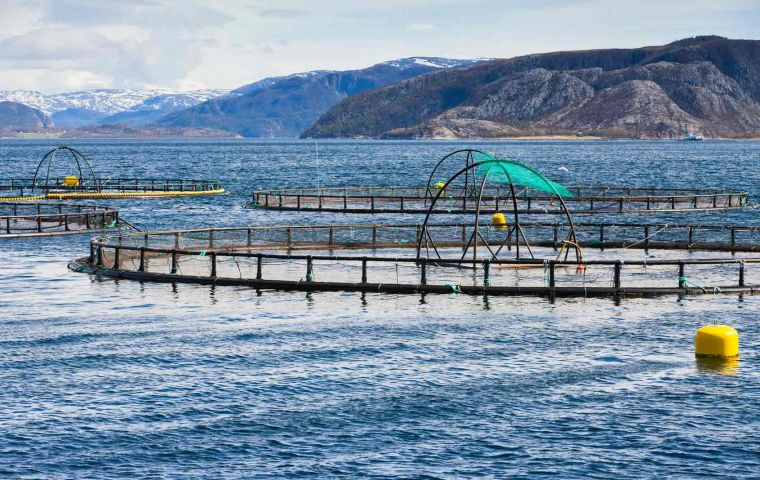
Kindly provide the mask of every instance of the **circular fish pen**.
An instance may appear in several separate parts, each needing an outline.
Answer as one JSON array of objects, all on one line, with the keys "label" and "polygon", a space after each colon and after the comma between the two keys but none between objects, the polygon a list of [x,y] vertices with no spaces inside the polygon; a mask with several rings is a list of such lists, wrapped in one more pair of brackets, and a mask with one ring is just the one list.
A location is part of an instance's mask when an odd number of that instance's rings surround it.
[{"label": "circular fish pen", "polygon": [[[277,189],[264,189],[253,192],[251,202],[245,205],[250,208],[372,214],[387,213],[426,214],[433,200],[440,192],[441,200],[436,204],[435,213],[462,214],[472,213],[478,208],[482,213],[513,212],[524,214],[563,214],[557,192],[545,190],[543,183],[522,185],[517,189],[502,185],[480,185],[485,170],[472,166],[498,160],[481,150],[465,149],[450,153],[438,161],[432,170],[425,185],[415,186],[368,187],[349,186],[341,187]],[[729,209],[749,206],[748,192],[714,189],[640,188],[606,186],[564,186],[562,197],[572,214],[609,214],[675,212]],[[434,180],[447,178],[458,172],[463,173],[455,183]]]},{"label": "circular fish pen", "polygon": [[0,202],[0,238],[15,237],[46,236],[96,232],[120,227],[119,211],[115,208],[102,206],[71,204],[62,203]]},{"label": "circular fish pen", "polygon": [[[431,202],[428,187],[340,187],[258,190],[252,194],[252,202],[245,206],[251,208],[369,214],[391,213],[426,214]],[[574,197],[565,199],[572,214],[602,214],[653,213],[719,210],[745,207],[749,205],[748,192],[711,189],[669,189],[614,187],[588,187],[568,186]],[[543,194],[524,187],[516,192],[519,214],[562,214],[555,196]],[[447,191],[442,203],[436,209],[436,213],[461,214],[472,213],[476,206],[475,199],[466,188],[453,186]],[[511,212],[513,208],[511,195],[508,190],[498,187],[492,187],[483,194],[482,213]]]},{"label": "circular fish pen", "polygon": [[220,181],[197,179],[170,179],[148,178],[98,177],[86,157],[76,149],[64,145],[48,151],[39,162],[32,178],[20,178],[0,179],[0,200],[13,201],[52,199],[56,200],[143,197],[166,197],[223,194],[225,191]]},{"label": "circular fish pen", "polygon": [[[458,293],[484,295],[581,296],[650,296],[673,294],[756,293],[760,288],[760,227],[613,223],[573,224],[576,242],[571,246],[564,237],[571,227],[565,223],[521,223],[522,235],[510,234],[510,229],[490,224],[466,224],[346,225],[220,228],[142,233],[123,233],[92,239],[89,255],[71,262],[69,267],[76,271],[140,281],[248,286],[253,288],[308,291],[333,290],[396,293]],[[436,239],[435,249],[424,241],[428,234]],[[577,256],[577,245],[583,245],[582,256]]]}]

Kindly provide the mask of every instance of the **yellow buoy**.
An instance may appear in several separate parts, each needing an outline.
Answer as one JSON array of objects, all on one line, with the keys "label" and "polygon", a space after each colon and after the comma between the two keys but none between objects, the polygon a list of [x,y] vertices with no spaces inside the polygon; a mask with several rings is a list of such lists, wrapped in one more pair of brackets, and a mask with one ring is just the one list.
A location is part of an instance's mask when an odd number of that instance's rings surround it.
[{"label": "yellow buoy", "polygon": [[69,186],[75,186],[79,185],[79,178],[74,175],[67,175],[64,179],[64,185]]},{"label": "yellow buoy", "polygon": [[725,325],[710,325],[699,328],[695,336],[695,353],[697,357],[730,358],[739,356],[739,340],[737,331],[733,328]]},{"label": "yellow buoy", "polygon": [[498,212],[492,215],[492,224],[496,227],[502,228],[506,228],[507,226],[507,222],[505,217],[503,213]]},{"label": "yellow buoy", "polygon": [[435,186],[440,194],[443,195],[445,194],[445,189],[444,191],[445,183],[443,182],[437,182]]}]

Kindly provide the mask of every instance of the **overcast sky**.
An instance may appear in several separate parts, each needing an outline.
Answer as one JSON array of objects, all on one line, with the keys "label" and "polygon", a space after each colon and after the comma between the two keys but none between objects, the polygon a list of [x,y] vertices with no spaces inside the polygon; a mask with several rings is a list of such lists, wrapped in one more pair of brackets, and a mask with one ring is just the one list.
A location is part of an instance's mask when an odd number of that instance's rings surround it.
[{"label": "overcast sky", "polygon": [[715,34],[736,38],[760,38],[760,0],[619,1],[425,0],[249,0],[181,1],[159,0],[23,0],[0,0],[0,89],[33,89],[47,93],[96,88],[232,88],[269,76],[319,69],[352,69],[391,59],[412,56],[442,56],[456,58],[503,57],[559,50],[655,45],[698,34]]}]

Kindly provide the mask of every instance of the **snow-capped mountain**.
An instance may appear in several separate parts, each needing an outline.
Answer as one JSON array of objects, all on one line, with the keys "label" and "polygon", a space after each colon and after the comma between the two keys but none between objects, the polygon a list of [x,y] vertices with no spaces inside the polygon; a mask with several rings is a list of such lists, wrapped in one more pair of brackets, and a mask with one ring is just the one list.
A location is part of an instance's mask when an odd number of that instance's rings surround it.
[{"label": "snow-capped mountain", "polygon": [[46,95],[36,91],[22,90],[12,90],[0,91],[0,101],[11,101],[21,103],[39,110],[50,116],[56,113],[69,109],[79,109],[109,115],[130,109],[158,97],[167,101],[181,103],[184,108],[200,103],[209,99],[227,94],[230,90],[214,89],[208,89],[185,92],[161,89],[145,90],[99,89]]},{"label": "snow-capped mountain", "polygon": [[296,137],[313,124],[319,117],[344,98],[369,90],[396,83],[445,68],[463,68],[477,62],[472,60],[462,60],[433,57],[413,57],[389,61],[360,69],[341,71],[312,71],[280,77],[270,77],[234,90],[238,95],[210,100],[193,107],[166,116],[155,122],[160,126],[177,128],[202,126],[235,132],[243,136],[256,137]]},{"label": "snow-capped mountain", "polygon": [[89,90],[48,95],[35,91],[23,90],[0,91],[0,101],[13,101],[39,110],[51,118],[55,127],[65,129],[102,125],[118,125],[131,127],[158,126],[174,128],[205,127],[227,130],[247,136],[298,136],[330,108],[345,97],[442,69],[463,68],[482,60],[464,60],[435,57],[412,57],[388,61],[365,68],[345,71],[317,70],[261,79],[233,90],[209,89],[184,92],[165,89],[140,90],[110,89]]},{"label": "snow-capped mountain", "polygon": [[315,70],[313,71],[303,72],[282,76],[268,77],[252,83],[244,85],[233,90],[232,93],[242,95],[269,88],[280,82],[295,79],[312,79],[327,75],[335,71],[330,70]]},{"label": "snow-capped mountain", "polygon": [[130,126],[144,126],[160,119],[167,115],[195,106],[210,98],[217,98],[231,95],[228,91],[216,90],[212,91],[204,91],[208,93],[205,97],[197,92],[173,93],[151,97],[142,102],[127,109],[105,117],[98,120],[97,124],[116,124]]},{"label": "snow-capped mountain", "polygon": [[379,65],[385,65],[397,68],[403,70],[414,67],[420,66],[424,66],[438,69],[455,68],[472,65],[474,63],[487,60],[486,59],[468,60],[444,58],[440,57],[411,57],[383,62]]}]

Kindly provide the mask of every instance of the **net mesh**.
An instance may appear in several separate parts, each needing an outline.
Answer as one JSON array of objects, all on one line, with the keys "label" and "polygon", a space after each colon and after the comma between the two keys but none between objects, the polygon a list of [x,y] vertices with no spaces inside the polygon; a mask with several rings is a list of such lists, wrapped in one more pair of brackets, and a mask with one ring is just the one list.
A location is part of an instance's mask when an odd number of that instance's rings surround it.
[{"label": "net mesh", "polygon": [[487,175],[489,180],[503,183],[521,186],[545,192],[554,195],[558,195],[571,198],[573,195],[567,187],[552,181],[530,168],[516,162],[508,160],[492,159],[477,167],[477,174],[483,177]]}]

